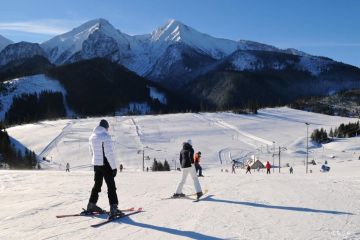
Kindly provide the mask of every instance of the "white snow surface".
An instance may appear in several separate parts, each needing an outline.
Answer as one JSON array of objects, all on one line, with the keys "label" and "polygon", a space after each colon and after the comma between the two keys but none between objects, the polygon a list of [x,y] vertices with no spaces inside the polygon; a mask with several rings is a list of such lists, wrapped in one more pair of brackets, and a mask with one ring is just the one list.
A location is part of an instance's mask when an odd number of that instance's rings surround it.
[{"label": "white snow surface", "polygon": [[[24,94],[40,93],[44,91],[57,92],[61,92],[65,97],[66,91],[62,86],[57,80],[50,79],[42,74],[38,74],[40,75],[27,76],[3,82],[7,87],[8,90],[6,92],[0,93],[0,103],[3,105],[0,109],[0,120],[4,120],[5,114],[10,108],[12,104],[14,97]],[[69,110],[66,111],[69,112]]]},{"label": "white snow surface", "polygon": [[12,41],[6,38],[1,35],[0,36],[0,51],[2,50],[7,46],[13,43]]},{"label": "white snow surface", "polygon": [[[47,146],[46,157],[51,163],[43,162],[43,171],[0,171],[0,230],[0,239],[216,239],[360,239],[360,211],[358,200],[360,196],[360,178],[359,173],[360,137],[345,139],[336,139],[331,143],[322,146],[310,145],[309,160],[314,159],[319,165],[309,165],[312,174],[305,174],[304,161],[306,157],[306,122],[310,123],[309,134],[316,128],[333,128],[341,123],[354,122],[358,119],[329,116],[295,110],[284,107],[263,109],[256,115],[242,115],[230,113],[196,113],[160,115],[109,117],[52,121],[18,126],[8,129],[10,135],[39,154]],[[146,212],[94,229],[88,226],[100,221],[105,217],[78,217],[58,219],[54,215],[76,213],[86,206],[93,183],[93,173],[90,167],[91,160],[88,149],[88,138],[92,130],[102,118],[108,119],[118,162],[125,166],[125,171],[116,177],[120,208],[143,207]],[[181,178],[181,172],[141,172],[143,150],[146,159],[168,160],[171,167],[175,168],[181,146],[188,139],[192,139],[195,150],[203,152],[201,161],[205,177],[200,179],[202,187],[209,190],[209,194],[198,204],[186,199],[170,200],[159,200],[172,194]],[[244,170],[236,169],[237,174],[231,174],[230,161],[245,154],[252,154],[262,161],[272,160],[273,140],[277,150],[279,146],[288,148],[281,153],[281,173],[276,169],[270,176],[261,171],[246,175]],[[104,185],[98,204],[108,209],[106,188]],[[329,173],[322,173],[318,170],[326,159],[331,169]],[[192,193],[194,189],[189,178],[183,192]],[[66,174],[64,170],[66,162],[70,162],[71,172]],[[294,167],[294,175],[289,175],[286,163]],[[150,166],[152,161],[145,160],[145,167]]]}]

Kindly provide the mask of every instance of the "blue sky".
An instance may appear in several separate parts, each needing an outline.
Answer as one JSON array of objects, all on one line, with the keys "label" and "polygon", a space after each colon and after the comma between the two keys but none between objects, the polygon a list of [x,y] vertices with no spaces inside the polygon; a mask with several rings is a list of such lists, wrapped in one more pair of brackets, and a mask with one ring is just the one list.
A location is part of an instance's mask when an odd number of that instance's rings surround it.
[{"label": "blue sky", "polygon": [[292,47],[312,54],[325,56],[360,67],[360,0],[223,0],[181,0],[177,1],[167,0],[96,0],[60,0],[1,0],[0,19],[0,34],[16,42],[22,41],[42,42],[56,35],[69,30],[88,20],[101,17],[107,19],[118,29],[131,35],[149,33],[157,27],[165,24],[168,19],[176,19],[200,31],[216,37],[221,37],[236,40],[242,39],[251,40],[273,45],[282,48]]}]

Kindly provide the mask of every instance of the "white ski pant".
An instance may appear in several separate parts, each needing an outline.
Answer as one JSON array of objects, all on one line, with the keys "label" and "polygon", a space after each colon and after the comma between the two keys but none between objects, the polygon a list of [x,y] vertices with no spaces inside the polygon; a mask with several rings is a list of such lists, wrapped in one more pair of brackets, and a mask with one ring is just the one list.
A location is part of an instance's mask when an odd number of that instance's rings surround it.
[{"label": "white ski pant", "polygon": [[182,190],[185,183],[188,175],[190,174],[191,177],[193,181],[195,189],[197,193],[202,191],[199,180],[198,179],[194,165],[190,166],[192,167],[186,168],[182,168],[182,177],[181,181],[178,186],[176,192],[177,194],[182,193]]}]

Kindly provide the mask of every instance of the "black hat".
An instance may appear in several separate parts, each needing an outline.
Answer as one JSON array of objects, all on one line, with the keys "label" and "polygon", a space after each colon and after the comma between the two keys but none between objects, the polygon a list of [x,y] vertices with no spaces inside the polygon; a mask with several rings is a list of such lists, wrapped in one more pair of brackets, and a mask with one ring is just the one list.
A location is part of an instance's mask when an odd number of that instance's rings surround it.
[{"label": "black hat", "polygon": [[99,126],[101,126],[105,128],[106,129],[110,128],[109,127],[109,123],[104,119],[103,118],[100,122]]}]

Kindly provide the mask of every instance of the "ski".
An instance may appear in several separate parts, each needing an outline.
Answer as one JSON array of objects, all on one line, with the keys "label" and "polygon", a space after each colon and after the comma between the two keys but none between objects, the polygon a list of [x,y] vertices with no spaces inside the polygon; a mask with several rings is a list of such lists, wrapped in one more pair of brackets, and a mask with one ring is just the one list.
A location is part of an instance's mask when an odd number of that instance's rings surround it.
[{"label": "ski", "polygon": [[[100,212],[90,212],[84,209],[83,210],[81,213],[75,214],[58,215],[55,217],[58,218],[72,217],[83,216],[94,216],[104,214],[109,214],[109,212],[108,211]],[[121,210],[123,212],[131,212],[135,210],[135,208],[134,207],[130,208]]]},{"label": "ski", "polygon": [[102,222],[95,224],[91,225],[91,227],[95,227],[93,228],[99,227],[116,220],[126,217],[136,214],[143,212],[145,212],[141,209],[143,208],[138,208],[138,209],[129,213],[122,215],[116,216],[112,218],[110,218]]},{"label": "ski", "polygon": [[[197,198],[197,193],[191,193],[193,194],[188,194],[182,197],[178,197],[170,196],[172,197],[161,198],[161,200],[177,199],[185,199],[196,200]],[[203,196],[204,195],[208,193],[208,191],[206,188],[203,192]]]}]

